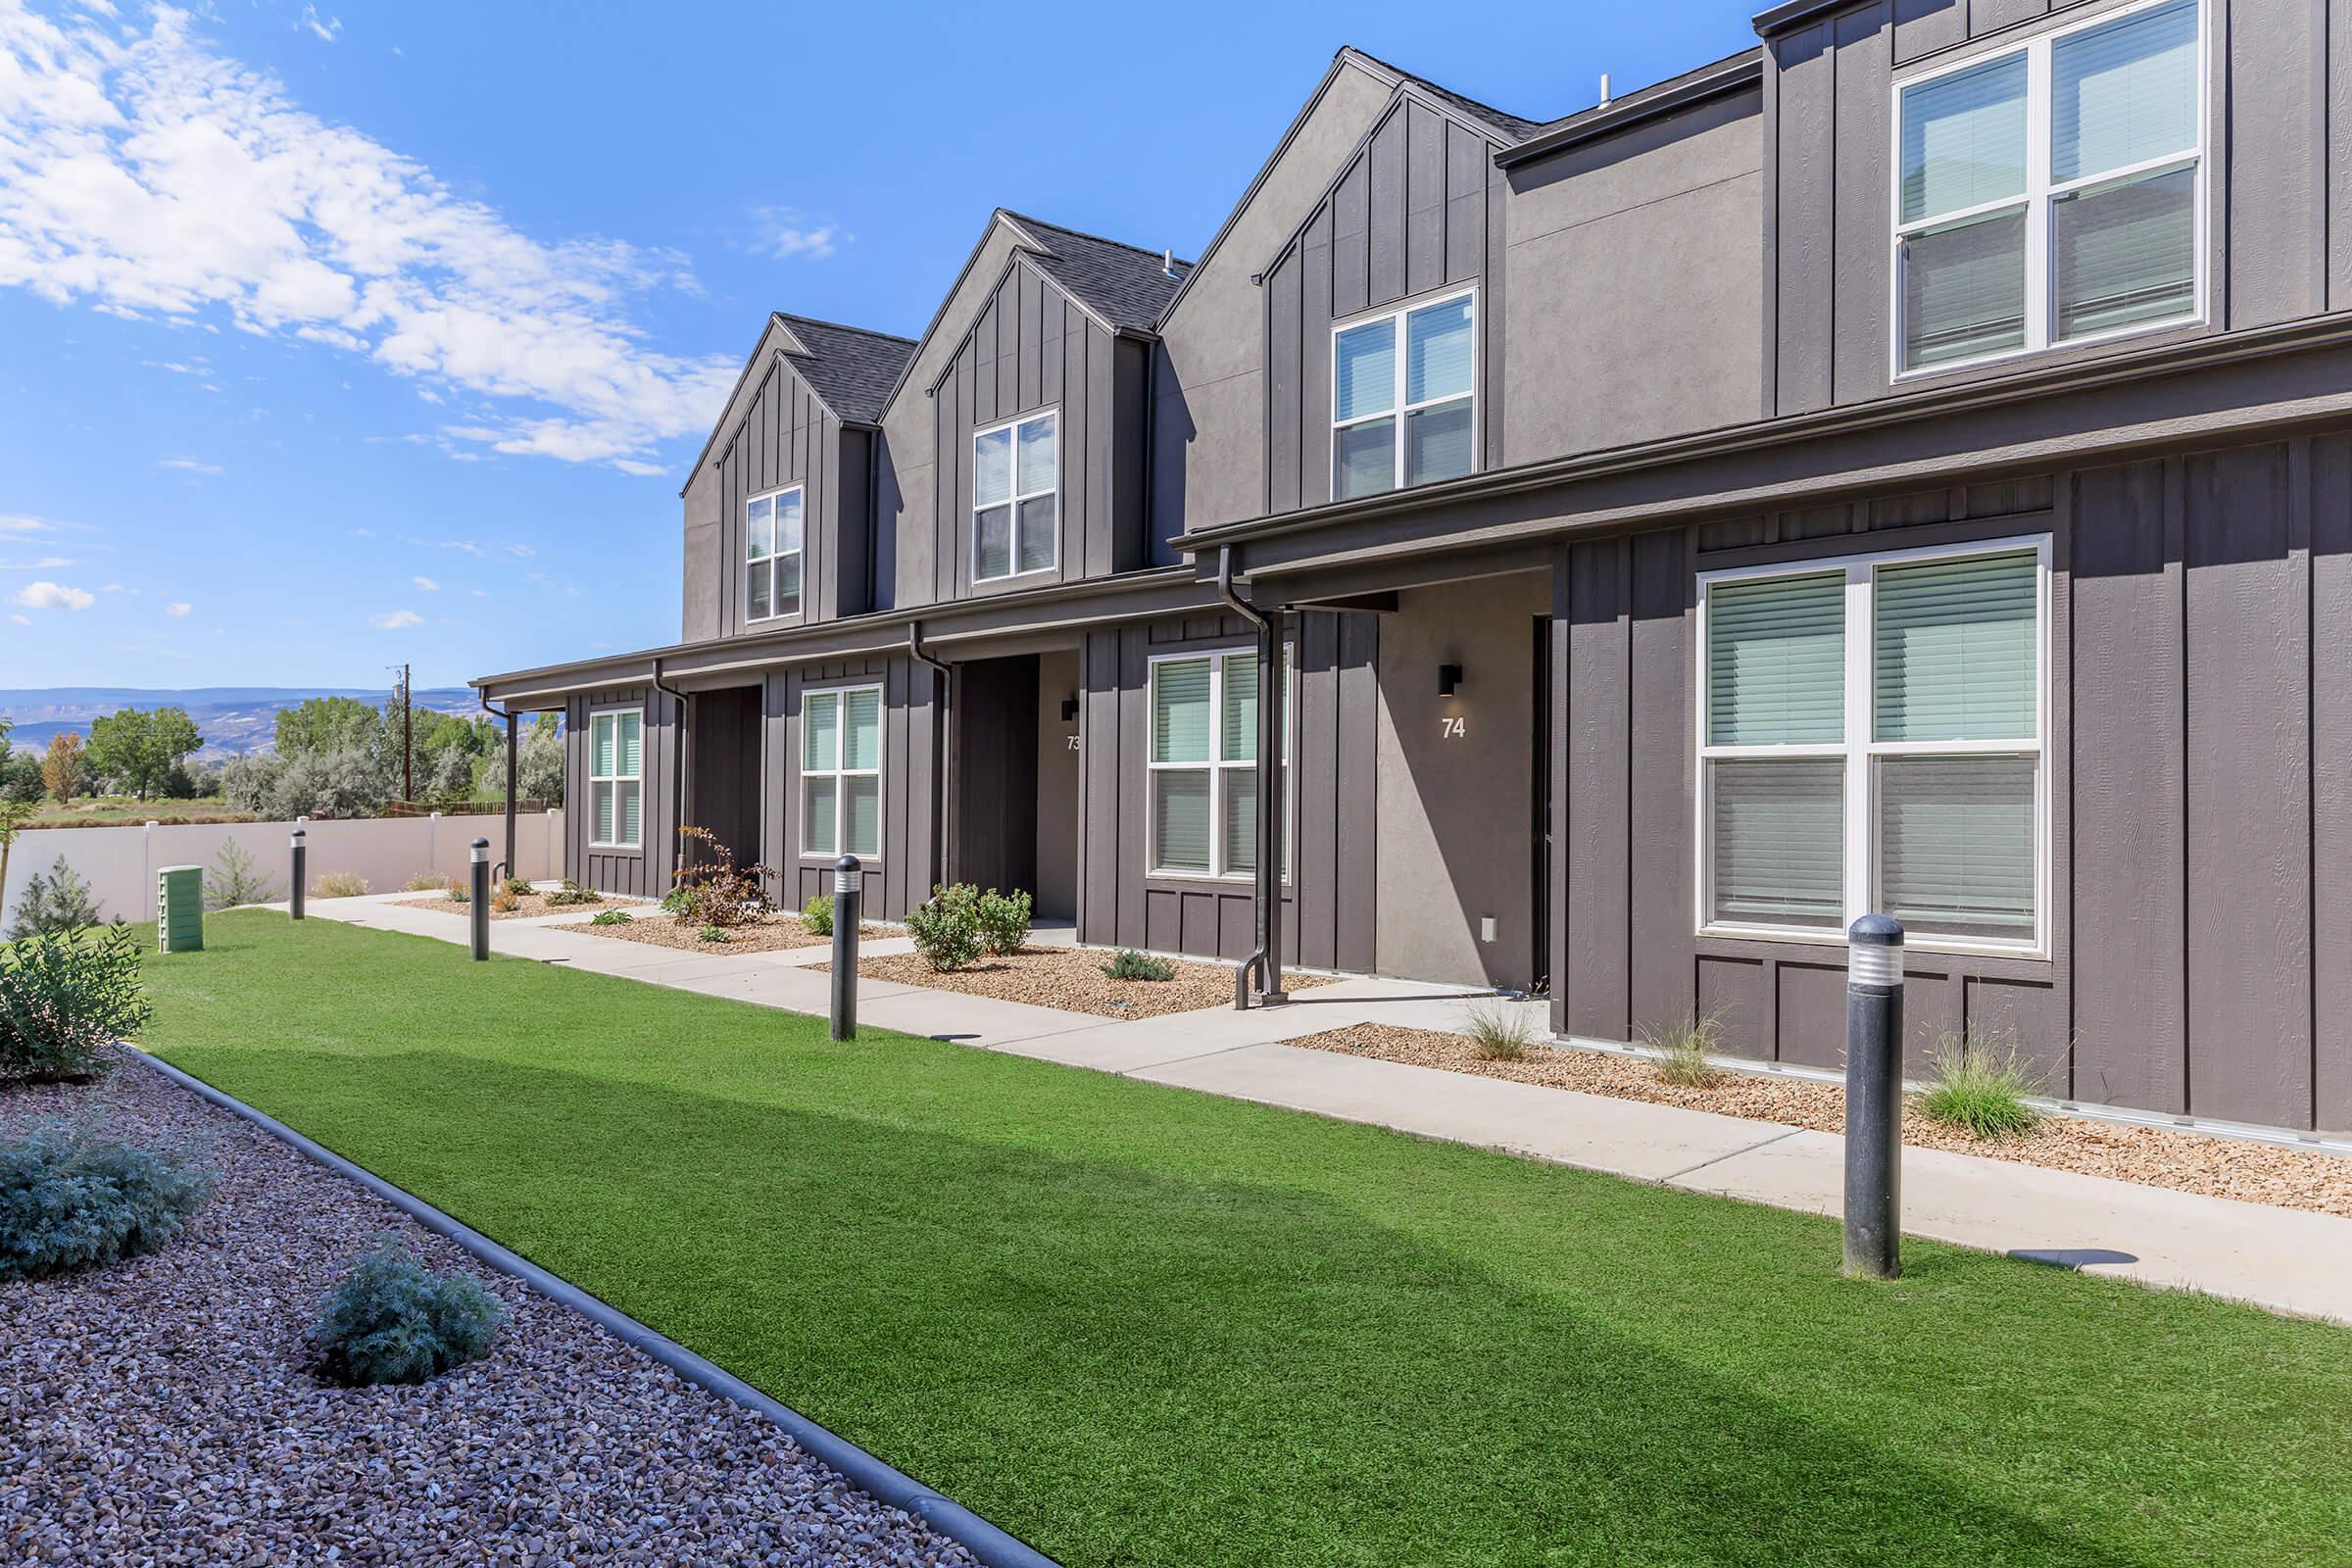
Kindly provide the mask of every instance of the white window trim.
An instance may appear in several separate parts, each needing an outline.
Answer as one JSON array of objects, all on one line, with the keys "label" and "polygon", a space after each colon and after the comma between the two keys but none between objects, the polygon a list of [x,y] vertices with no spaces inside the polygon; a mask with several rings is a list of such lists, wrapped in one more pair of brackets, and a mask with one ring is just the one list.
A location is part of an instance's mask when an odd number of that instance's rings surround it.
[{"label": "white window trim", "polygon": [[[1889,125],[1890,237],[1888,255],[1889,375],[1893,382],[1918,380],[2059,350],[2071,350],[2207,324],[2209,288],[2210,16],[2213,0],[2199,0],[2197,11],[2196,147],[2066,182],[2049,178],[2053,145],[2051,49],[2056,40],[2169,4],[2172,0],[2138,0],[2048,30],[2021,42],[2008,39],[1894,81]],[[2055,201],[2069,193],[2178,168],[2194,168],[2193,311],[2183,315],[2065,339],[2054,338]],[[2028,57],[2026,189],[2020,194],[1906,223],[1902,217],[1902,99],[1910,88],[2016,54]],[[1906,238],[1969,218],[2021,207],[2026,211],[2026,342],[2021,348],[1911,368],[1904,367],[1903,244]]]},{"label": "white window trim", "polygon": [[[1027,413],[972,432],[973,483],[968,509],[970,523],[970,570],[973,583],[998,583],[1054,572],[1059,567],[1058,547],[1064,509],[1062,490],[1063,467],[1059,438],[1058,407]],[[1054,426],[1054,481],[1052,487],[1023,492],[1019,487],[1019,427],[1042,421]],[[1049,495],[1054,496],[1054,560],[1042,566],[1021,568],[1021,503]],[[1008,458],[1008,501],[983,507],[977,496],[978,471],[977,447],[982,438],[1007,430],[1013,431]],[[979,564],[979,516],[982,511],[1000,504],[1009,508],[1009,560],[1015,569],[990,576],[982,576]]]},{"label": "white window trim", "polygon": [[[1462,401],[1463,393],[1432,398],[1415,403],[1406,402],[1407,351],[1405,318],[1414,313],[1461,299],[1470,299],[1471,363],[1468,398],[1471,408],[1471,474],[1481,471],[1483,413],[1480,380],[1482,360],[1481,318],[1477,284],[1443,291],[1333,321],[1328,360],[1330,370],[1330,490],[1336,499],[1339,486],[1340,431],[1387,417],[1393,419],[1393,484],[1386,494],[1416,487],[1406,476],[1406,419],[1411,412]],[[1385,411],[1343,420],[1337,409],[1340,391],[1337,347],[1340,336],[1385,319],[1393,323],[1395,368],[1392,407]]]},{"label": "white window trim", "polygon": [[[1145,844],[1147,876],[1153,880],[1247,885],[1255,881],[1255,871],[1224,869],[1224,773],[1229,770],[1257,770],[1256,760],[1158,761],[1152,759],[1150,725],[1160,665],[1206,659],[1211,662],[1210,732],[1212,754],[1222,751],[1225,660],[1238,654],[1256,659],[1254,643],[1179,651],[1153,656],[1148,661],[1145,754],[1147,767]],[[1210,775],[1209,843],[1212,870],[1164,869],[1156,863],[1156,805],[1149,774],[1157,771],[1209,771]],[[1288,673],[1283,693],[1284,870],[1281,882],[1291,883],[1296,850],[1296,768],[1293,763],[1297,707],[1296,659],[1292,644],[1286,641],[1284,665]]]},{"label": "white window trim", "polygon": [[[645,805],[643,766],[645,725],[643,708],[634,706],[612,706],[590,710],[587,735],[589,845],[591,849],[643,852],[642,832]],[[640,835],[636,841],[596,839],[595,786],[599,784],[615,784],[632,781],[638,785],[640,808]],[[639,769],[636,773],[596,773],[596,727],[601,718],[614,718],[616,731],[618,718],[631,715],[637,717],[640,731]],[[617,767],[620,756],[616,736],[614,759]],[[615,827],[619,825],[620,813],[615,809]]]},{"label": "white window trim", "polygon": [[[887,746],[887,706],[882,683],[869,680],[804,688],[796,736],[796,799],[792,802],[800,858],[830,862],[849,851],[846,837],[847,779],[868,777],[881,778]],[[849,694],[873,691],[877,705],[876,761],[872,768],[851,768],[840,765],[847,749],[846,706]],[[838,697],[836,765],[831,768],[809,768],[806,762],[808,699],[826,695]],[[815,850],[807,843],[808,816],[807,809],[808,781],[814,776],[835,779],[834,850]],[[858,858],[867,867],[879,863],[886,846],[887,812],[878,814],[875,852]],[[878,811],[882,789],[877,785]]]},{"label": "white window trim", "polygon": [[[746,581],[744,604],[747,625],[763,624],[769,621],[801,618],[806,595],[806,544],[807,522],[805,485],[794,484],[746,498],[744,505],[746,510],[745,524],[748,528],[748,509],[760,500],[779,501],[787,496],[798,495],[802,501],[802,547],[789,551],[774,550],[766,557],[745,560]],[[762,563],[778,561],[788,556],[800,559],[802,569],[801,587],[794,608],[788,612],[775,609],[774,574],[771,567],[770,582],[770,614],[755,617],[750,613],[749,567]]]},{"label": "white window trim", "polygon": [[[1991,942],[1931,936],[1905,938],[1910,951],[2044,959],[2050,956],[2052,874],[2049,732],[2051,689],[2051,535],[2037,534],[1957,544],[1788,561],[1699,573],[1695,629],[1694,928],[1699,936],[1755,939],[1843,947],[1846,932],[1713,920],[1713,794],[1709,763],[1717,760],[1818,759],[1843,760],[1844,925],[1871,911],[1878,890],[1878,759],[1890,756],[2017,755],[2030,751],[2036,760],[2034,792],[2035,929],[2032,942]],[[1880,567],[2028,550],[2036,555],[2034,737],[1992,741],[1880,741],[1875,738],[1874,576]],[[1709,741],[1708,636],[1709,588],[1726,582],[1833,572],[1845,573],[1843,741],[1828,744],[1716,746]]]}]

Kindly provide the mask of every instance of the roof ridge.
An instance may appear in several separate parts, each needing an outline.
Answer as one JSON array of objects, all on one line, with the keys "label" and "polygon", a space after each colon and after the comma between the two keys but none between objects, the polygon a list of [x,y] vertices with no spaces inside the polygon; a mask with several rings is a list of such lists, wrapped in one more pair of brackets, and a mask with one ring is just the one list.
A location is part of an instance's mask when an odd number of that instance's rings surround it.
[{"label": "roof ridge", "polygon": [[1350,52],[1394,74],[1494,118],[1496,122],[1506,122],[1525,128],[1530,133],[1551,122],[1527,118],[1447,86],[1430,77],[1396,65],[1358,46],[1348,44],[1343,46],[1343,52]]},{"label": "roof ridge", "polygon": [[1190,268],[1193,264],[1185,259],[1174,257],[1172,250],[1153,251],[1142,246],[1019,213],[1007,208],[999,208],[1000,213],[1019,223],[1052,230],[1078,238],[1122,249],[1156,263],[1166,257],[1177,266]]},{"label": "roof ridge", "polygon": [[913,345],[916,340],[880,330],[789,312],[779,311],[774,313],[779,318],[881,339],[892,342]]}]

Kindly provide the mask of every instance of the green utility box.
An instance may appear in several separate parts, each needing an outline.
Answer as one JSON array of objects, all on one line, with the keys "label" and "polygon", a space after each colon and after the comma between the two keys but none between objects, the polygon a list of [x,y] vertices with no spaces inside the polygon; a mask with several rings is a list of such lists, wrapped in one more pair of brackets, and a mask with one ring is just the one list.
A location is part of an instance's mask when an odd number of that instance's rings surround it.
[{"label": "green utility box", "polygon": [[203,950],[203,867],[196,865],[167,866],[159,870],[158,910],[159,953],[189,953]]}]

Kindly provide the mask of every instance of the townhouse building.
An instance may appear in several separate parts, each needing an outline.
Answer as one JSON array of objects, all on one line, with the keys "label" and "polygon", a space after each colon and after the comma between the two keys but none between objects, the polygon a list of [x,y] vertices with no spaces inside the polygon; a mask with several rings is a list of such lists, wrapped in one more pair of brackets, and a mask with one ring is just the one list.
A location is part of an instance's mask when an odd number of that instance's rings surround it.
[{"label": "townhouse building", "polygon": [[487,701],[567,716],[567,866],[599,889],[658,896],[670,882],[680,822],[708,826],[797,906],[852,851],[886,917],[947,879],[1024,889],[1087,942],[1247,962],[1261,993],[1288,964],[1546,992],[1562,1037],[1619,1043],[1683,1014],[1715,1013],[1740,1054],[1833,1069],[1840,1063],[1845,922],[1883,908],[1908,926],[1912,1050],[1968,1027],[2014,1039],[2062,1098],[2298,1129],[2352,1127],[2352,60],[2342,9],[2268,0],[1793,0],[1756,17],[1758,47],[1556,121],[1521,120],[1345,48],[1195,262],[998,210],[919,340],[773,315],[683,489],[684,604],[677,644],[477,680]]}]

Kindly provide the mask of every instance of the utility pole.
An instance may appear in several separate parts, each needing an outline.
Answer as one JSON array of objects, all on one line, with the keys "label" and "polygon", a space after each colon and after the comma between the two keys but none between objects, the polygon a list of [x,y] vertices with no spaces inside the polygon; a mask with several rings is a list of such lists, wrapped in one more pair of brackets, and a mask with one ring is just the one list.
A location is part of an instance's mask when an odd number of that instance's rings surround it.
[{"label": "utility pole", "polygon": [[413,710],[410,665],[405,662],[400,666],[399,691],[403,712],[403,799],[413,803],[416,798],[413,775]]}]

